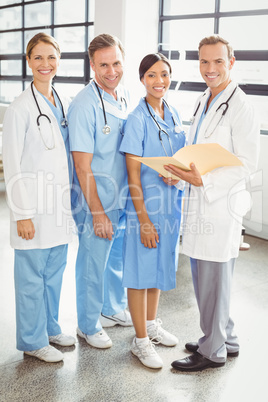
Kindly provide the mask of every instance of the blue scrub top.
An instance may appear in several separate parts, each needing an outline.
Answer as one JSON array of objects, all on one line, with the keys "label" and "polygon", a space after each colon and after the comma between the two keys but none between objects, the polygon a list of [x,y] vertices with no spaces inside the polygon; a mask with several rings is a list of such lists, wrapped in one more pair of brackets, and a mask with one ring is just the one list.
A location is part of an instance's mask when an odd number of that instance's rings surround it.
[{"label": "blue scrub top", "polygon": [[[125,124],[125,119],[119,118],[110,113],[106,110],[107,123],[111,128],[111,132],[107,135],[102,132],[105,122],[100,99],[93,87],[94,83],[89,83],[74,99],[71,103],[68,111],[69,129],[70,150],[75,151],[93,154],[93,158],[91,168],[95,178],[97,187],[98,195],[105,211],[107,212],[112,210],[123,209],[125,206],[128,189],[127,182],[127,175],[125,163],[125,157],[119,151]],[[72,203],[73,209],[80,205],[88,213],[89,209],[80,187],[76,173],[74,172],[72,195]],[[125,102],[116,99],[105,91],[101,90],[101,93],[104,99],[119,110],[125,107]],[[126,104],[128,104],[128,93],[122,89]]]},{"label": "blue scrub top", "polygon": [[[139,104],[129,116],[125,128],[124,136],[119,150],[124,153],[129,153],[137,156],[150,157],[166,156],[164,149],[159,139],[159,130],[148,110],[144,98],[142,98],[139,103]],[[185,133],[183,130],[181,120],[177,112],[173,107],[164,105],[164,121],[160,116],[156,114],[152,107],[148,104],[151,112],[158,123],[169,135],[172,149],[171,148],[167,135],[162,132],[161,134],[163,143],[168,156],[172,156],[176,152],[185,145]],[[144,190],[146,186],[151,187],[153,183],[157,182],[161,186],[165,187],[166,185],[161,178],[159,178],[157,172],[143,164],[141,164],[141,179]],[[173,119],[181,131],[178,133],[175,132],[175,127]]]},{"label": "blue scrub top", "polygon": [[44,95],[39,92],[39,93],[43,98],[46,102],[48,104],[57,120],[59,126],[64,142],[67,154],[69,153],[69,146],[68,135],[69,137],[68,125],[67,127],[63,127],[61,124],[63,117],[62,109],[59,98],[58,97],[54,91],[53,91],[55,103],[56,103],[56,106],[53,105]]},{"label": "blue scrub top", "polygon": [[70,182],[71,184],[72,178],[72,160],[70,152],[69,139],[69,133],[68,126],[64,128],[61,124],[61,123],[63,119],[62,107],[59,99],[58,98],[57,94],[53,91],[55,103],[57,103],[55,107],[44,95],[39,92],[39,93],[50,107],[53,113],[57,120],[64,142],[68,161],[68,165]]}]

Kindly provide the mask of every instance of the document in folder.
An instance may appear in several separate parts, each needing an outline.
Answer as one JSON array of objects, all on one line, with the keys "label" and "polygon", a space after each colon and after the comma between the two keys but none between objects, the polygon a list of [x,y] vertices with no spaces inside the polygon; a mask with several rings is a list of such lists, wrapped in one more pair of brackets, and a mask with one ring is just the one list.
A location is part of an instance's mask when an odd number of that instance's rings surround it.
[{"label": "document in folder", "polygon": [[165,177],[172,177],[175,179],[179,179],[164,169],[164,165],[172,164],[184,170],[190,170],[190,164],[194,163],[196,167],[202,175],[216,168],[227,166],[240,166],[244,164],[234,155],[218,144],[214,143],[208,143],[206,144],[198,144],[190,145],[180,149],[171,157],[132,157],[153,169]]}]

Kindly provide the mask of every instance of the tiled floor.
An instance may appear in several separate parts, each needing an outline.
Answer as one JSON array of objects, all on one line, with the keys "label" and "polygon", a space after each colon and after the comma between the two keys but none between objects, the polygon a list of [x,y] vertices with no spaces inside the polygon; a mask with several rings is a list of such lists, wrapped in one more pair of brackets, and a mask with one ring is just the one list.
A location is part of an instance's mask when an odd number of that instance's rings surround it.
[{"label": "tiled floor", "polygon": [[[0,402],[74,402],[78,401],[119,402],[204,402],[261,402],[268,401],[267,383],[268,379],[267,363],[268,359],[267,343],[268,325],[268,242],[251,236],[244,239],[251,244],[250,250],[241,252],[236,266],[232,299],[232,315],[236,322],[236,328],[241,344],[240,357],[229,359],[224,367],[196,373],[183,373],[174,371],[170,365],[173,360],[187,355],[184,349],[185,342],[196,340],[201,335],[199,327],[199,317],[192,287],[188,258],[181,254],[177,279],[177,289],[161,294],[159,313],[165,327],[179,337],[179,344],[174,348],[156,346],[165,364],[162,370],[154,370],[143,367],[129,351],[134,332],[132,328],[115,327],[107,330],[113,341],[113,348],[106,350],[98,350],[87,345],[83,339],[78,339],[74,347],[60,348],[65,354],[64,362],[52,364],[45,363],[25,355],[15,349],[15,314],[13,280],[13,252],[9,245],[9,223],[8,212],[4,197],[4,185],[0,182],[0,220],[1,224],[0,241],[0,320],[1,324],[0,339]],[[60,322],[64,332],[75,336],[76,324],[74,275],[74,267],[77,245],[76,241],[69,247],[69,259],[64,278],[60,310]]]}]

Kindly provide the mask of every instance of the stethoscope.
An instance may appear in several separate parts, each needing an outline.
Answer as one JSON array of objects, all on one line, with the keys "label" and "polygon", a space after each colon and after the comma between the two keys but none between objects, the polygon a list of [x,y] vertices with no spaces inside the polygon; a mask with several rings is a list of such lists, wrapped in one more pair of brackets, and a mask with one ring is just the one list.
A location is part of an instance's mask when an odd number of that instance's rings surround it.
[{"label": "stethoscope", "polygon": [[[99,87],[95,81],[93,80],[94,83],[98,93],[102,106],[104,121],[104,127],[102,129],[103,134],[107,134],[106,135],[110,134],[111,130],[111,127],[108,125],[107,120],[105,108],[103,100]],[[125,103],[125,107],[127,107],[127,104],[125,98],[121,98],[121,102],[123,102]]]},{"label": "stethoscope", "polygon": [[[144,98],[145,102],[146,105],[149,113],[152,118],[158,129],[158,134],[160,142],[163,148],[166,155],[167,156],[169,156],[166,151],[165,147],[163,143],[162,134],[161,135],[162,131],[167,136],[169,143],[171,149],[172,155],[174,154],[172,145],[169,134],[162,128],[161,127],[153,115],[151,111],[147,102],[146,98]],[[176,133],[180,133],[182,131],[181,129],[176,123],[172,114],[172,118],[174,126],[174,130]],[[169,106],[165,100],[163,99],[164,104],[166,105],[169,110],[170,110]]]},{"label": "stethoscope", "polygon": [[[50,119],[47,115],[42,113],[33,90],[33,82],[31,82],[31,88],[32,94],[39,112],[39,114],[37,118],[37,124],[40,134],[41,137],[46,149],[51,150],[55,148],[55,138],[54,133],[53,126]],[[41,117],[45,117],[48,121],[50,124],[52,135],[53,140],[53,144],[52,147],[49,147],[44,140],[41,130],[40,123],[40,121],[39,121]],[[60,103],[60,104],[62,111],[62,115],[63,117],[60,124],[64,128],[68,127],[68,122],[64,112],[64,109],[60,98],[54,87],[52,87],[52,88],[56,95]]]},{"label": "stethoscope", "polygon": [[[213,121],[217,115],[217,113],[220,109],[221,111],[221,115],[219,115],[219,116],[214,127],[213,126],[213,124],[210,123],[209,127],[208,127],[205,132],[204,134],[205,138],[206,138],[210,137],[215,130],[217,126],[225,115],[228,110],[229,106],[229,102],[233,96],[236,90],[237,90],[237,86],[236,86],[229,97],[226,101],[221,103],[217,108],[215,112],[214,118],[212,119],[212,123]],[[201,104],[201,102],[200,100],[195,111],[191,119],[190,120],[191,124],[193,124],[196,116]],[[210,134],[206,135],[208,128],[210,128]],[[212,125],[213,129],[211,131],[211,125]],[[204,92],[203,97],[205,94]]]}]

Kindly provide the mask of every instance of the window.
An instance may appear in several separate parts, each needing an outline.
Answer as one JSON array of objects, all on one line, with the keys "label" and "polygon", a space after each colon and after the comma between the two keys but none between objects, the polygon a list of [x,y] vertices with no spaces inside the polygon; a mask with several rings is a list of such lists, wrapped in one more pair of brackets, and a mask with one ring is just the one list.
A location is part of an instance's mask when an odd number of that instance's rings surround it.
[{"label": "window", "polygon": [[51,22],[51,2],[41,2],[39,3],[33,4],[29,4],[24,6],[24,24],[25,28],[29,28],[33,26],[33,25],[36,27],[49,26]]},{"label": "window", "polygon": [[88,45],[94,35],[94,0],[75,0],[75,6],[73,0],[23,0],[0,0],[0,102],[11,102],[27,87],[31,80],[31,71],[28,67],[25,52],[28,41],[38,32],[44,32],[54,36],[60,45],[61,53],[61,61],[58,73],[54,80],[55,87],[61,87],[68,95],[73,97],[90,80],[90,67],[88,57]]},{"label": "window", "polygon": [[230,41],[234,49],[236,61],[232,74],[233,79],[237,81],[241,88],[248,94],[258,110],[261,120],[262,133],[268,134],[268,79],[267,75],[268,61],[267,39],[268,35],[268,15],[267,0],[236,0],[204,0],[200,2],[193,0],[160,0],[159,37],[159,51],[165,54],[171,61],[173,70],[171,90],[169,94],[170,101],[177,106],[181,113],[184,121],[188,123],[193,111],[193,106],[200,91],[204,90],[205,86],[199,72],[198,54],[197,50],[199,42],[203,37],[213,34],[218,34]]}]

